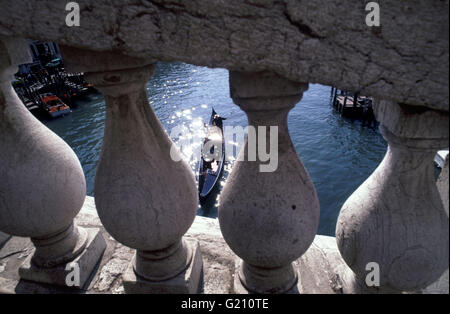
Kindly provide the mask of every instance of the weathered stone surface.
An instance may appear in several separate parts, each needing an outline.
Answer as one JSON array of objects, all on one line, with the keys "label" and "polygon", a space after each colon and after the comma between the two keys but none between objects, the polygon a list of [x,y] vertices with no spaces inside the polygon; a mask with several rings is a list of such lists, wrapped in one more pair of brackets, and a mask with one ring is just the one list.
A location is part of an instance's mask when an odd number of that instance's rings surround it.
[{"label": "weathered stone surface", "polygon": [[93,288],[99,292],[108,292],[114,287],[115,281],[120,281],[121,279],[122,273],[124,273],[127,267],[126,260],[127,259],[115,258],[114,257],[108,261],[103,267],[99,275],[98,279]]},{"label": "weathered stone surface", "polygon": [[[134,250],[126,247],[115,241],[104,229],[96,213],[94,199],[88,196],[82,209],[75,219],[77,224],[86,228],[98,228],[102,231],[103,237],[106,241],[107,247],[100,263],[88,287],[84,290],[79,290],[34,283],[21,280],[18,275],[18,269],[26,257],[32,253],[33,248],[29,238],[12,237],[0,251],[0,293],[86,293],[90,294],[103,293],[109,293],[120,294],[124,293],[122,281],[122,275],[134,255]],[[217,219],[206,218],[197,216],[192,226],[185,236],[199,241],[203,259],[203,283],[201,293],[214,294],[226,294],[235,292],[233,286],[236,256],[227,245],[221,235]],[[307,252],[299,259],[294,262],[294,266],[299,275],[299,282],[296,289],[301,293],[342,293],[342,280],[341,276],[348,268],[338,251],[335,238],[317,235]],[[449,284],[445,285],[440,285],[424,292],[431,293],[444,293]]]},{"label": "weathered stone surface", "polygon": [[[87,228],[98,228],[102,231],[103,237],[106,241],[107,247],[94,275],[88,286],[81,290],[53,286],[20,280],[18,269],[23,262],[33,251],[32,244],[28,238],[12,237],[0,251],[0,293],[124,293],[122,276],[133,257],[135,251],[115,241],[104,229],[96,212],[94,199],[87,196],[83,208],[74,221],[78,225]],[[232,289],[232,275],[234,271],[233,262],[235,256],[228,247],[221,236],[217,220],[197,216],[191,229],[186,233],[185,237],[199,242],[204,263],[202,293],[230,293]]]},{"label": "weathered stone surface", "polygon": [[87,229],[88,234],[88,238],[86,246],[82,254],[78,256],[74,259],[66,263],[50,268],[44,268],[38,267],[32,263],[32,257],[31,255],[27,257],[19,269],[20,278],[31,281],[46,283],[54,285],[64,286],[68,285],[66,279],[71,272],[75,270],[72,265],[76,265],[79,270],[79,276],[74,285],[74,288],[83,289],[88,281],[97,263],[100,259],[106,246],[105,241],[98,229]]},{"label": "weathered stone surface", "polygon": [[402,138],[417,139],[429,139],[440,143],[435,146],[437,148],[448,148],[449,134],[449,113],[444,111],[430,110],[424,107],[409,106],[404,104],[392,103],[391,101],[382,100],[375,101],[373,106],[375,115],[378,121],[391,132],[397,136]]},{"label": "weathered stone surface", "polygon": [[[23,63],[31,62],[31,57],[25,40],[19,40],[8,37],[0,36],[0,64],[2,69],[6,69],[11,66],[10,72],[9,70],[5,75],[9,75],[17,70],[17,65]],[[10,79],[7,76],[6,79]]]},{"label": "weathered stone surface", "polygon": [[[255,130],[254,142],[247,136],[243,147],[224,188],[221,193],[218,212],[220,225],[223,236],[233,251],[243,260],[235,274],[236,287],[242,282],[242,289],[258,293],[284,293],[290,290],[298,279],[291,263],[305,253],[313,241],[319,222],[319,201],[313,184],[307,172],[296,153],[290,138],[287,126],[287,115],[291,108],[300,100],[307,85],[290,81],[270,72],[258,73],[238,72],[230,71],[230,88],[233,100],[248,115],[248,122]],[[261,162],[261,149],[267,150],[267,144],[271,152],[276,151],[276,155],[271,153],[269,162]],[[255,140],[260,137],[266,138],[267,143],[261,144]],[[276,136],[272,139],[272,129],[275,125]],[[258,152],[259,161],[250,157]],[[270,137],[266,132],[266,126],[270,126]],[[262,125],[265,131],[259,130]]]},{"label": "weathered stone surface", "polygon": [[[17,64],[11,64],[7,54],[14,59],[21,54],[15,55],[16,50],[25,49],[26,45],[19,41],[4,40],[0,38],[0,69],[2,73],[0,97],[0,177],[0,188],[3,196],[0,200],[0,229],[10,234],[40,238],[56,232],[60,232],[63,227],[69,225],[80,209],[83,204],[85,193],[85,178],[80,164],[73,150],[60,138],[39,122],[24,106],[12,88],[10,82],[13,74],[17,69]],[[19,59],[12,62],[22,62],[25,60]]]},{"label": "weathered stone surface", "polygon": [[413,105],[420,105],[442,110],[449,111],[448,94],[449,57],[448,50],[449,21],[448,16],[449,0],[424,0],[411,2],[387,0],[381,2],[381,28],[370,28],[365,23],[365,1],[316,0],[287,0],[277,1],[263,0],[241,1],[202,0],[198,1],[182,0],[111,1],[107,0],[89,1],[78,1],[81,9],[81,27],[66,27],[65,22],[65,2],[54,0],[31,1],[21,0],[3,0],[0,12],[0,34],[28,38],[52,40],[65,45],[101,51],[115,50],[127,55],[169,61],[181,61],[198,65],[249,71],[270,70],[295,81],[328,84],[344,89],[355,90],[369,96],[375,96]]},{"label": "weathered stone surface", "polygon": [[10,235],[6,234],[2,232],[0,232],[0,249],[6,241],[10,238]]},{"label": "weathered stone surface", "polygon": [[190,239],[186,241],[187,247],[193,252],[189,262],[188,267],[179,274],[169,279],[160,281],[150,281],[139,276],[134,269],[134,262],[137,253],[135,253],[132,260],[129,264],[122,276],[123,279],[124,291],[129,294],[156,294],[160,293],[167,294],[195,294],[200,291],[202,270],[203,267],[201,254],[198,241],[194,239]]},{"label": "weathered stone surface", "polygon": [[[364,292],[385,293],[409,291],[413,292],[425,288],[439,278],[448,266],[449,248],[449,221],[444,209],[434,180],[433,159],[438,148],[432,140],[399,138],[381,125],[382,134],[389,144],[388,150],[383,160],[373,173],[347,200],[343,206],[338,219],[336,234],[339,249],[345,261],[354,273],[346,272],[344,292]],[[368,289],[365,283],[367,265],[373,262],[378,263],[380,272],[380,287]]]},{"label": "weathered stone surface", "polygon": [[437,185],[441,198],[443,202],[444,208],[448,216],[449,214],[449,161],[449,157],[450,155],[447,155],[444,166],[441,172],[437,181]]},{"label": "weathered stone surface", "polygon": [[434,283],[422,291],[425,294],[448,294],[449,292],[449,269],[447,269],[439,279]]},{"label": "weathered stone surface", "polygon": [[[0,41],[0,192],[0,230],[12,235],[30,238],[36,248],[28,262],[38,267],[25,267],[25,271],[21,273],[25,278],[58,284],[64,284],[65,276],[59,267],[78,257],[85,271],[84,278],[90,275],[86,272],[93,269],[102,252],[102,241],[95,236],[95,241],[89,242],[89,236],[87,231],[73,224],[73,220],[83,205],[86,191],[84,174],[79,161],[72,149],[60,138],[39,122],[25,107],[11,86],[11,81],[19,63],[28,61],[26,41],[19,39],[5,38],[1,36]],[[41,272],[39,268],[46,268]]]},{"label": "weathered stone surface", "polygon": [[299,277],[298,289],[300,293],[306,293],[310,294],[319,293],[326,294],[343,293],[342,286],[342,275],[348,268],[341,256],[337,247],[336,238],[324,236],[316,236],[313,242],[308,250],[301,258],[294,262],[295,267],[298,269]]},{"label": "weathered stone surface", "polygon": [[[95,52],[78,49],[76,53],[62,45],[62,52],[69,67],[73,69],[85,69],[85,77],[105,95],[106,107],[105,133],[95,180],[96,207],[103,225],[113,238],[125,245],[137,250],[130,266],[124,271],[124,287],[127,292],[136,293],[141,289],[140,293],[163,292],[193,292],[199,283],[202,264],[199,250],[181,239],[192,224],[196,215],[198,203],[198,192],[196,188],[194,175],[165,131],[148,101],[145,86],[156,68],[145,59],[134,58],[113,52]],[[180,279],[180,272],[191,277]],[[185,290],[179,286],[186,284]]]},{"label": "weathered stone surface", "polygon": [[[256,72],[252,72],[230,71],[229,77],[230,95],[232,99],[240,99],[259,98],[259,102],[264,98],[296,96],[301,94],[308,89],[308,84],[304,83],[300,83],[288,80],[274,73],[266,71]],[[271,109],[270,107],[266,109]]]},{"label": "weathered stone surface", "polygon": [[[442,199],[447,216],[449,215],[449,156],[447,156],[444,167],[442,170],[437,182],[437,186]],[[425,293],[449,293],[449,269],[447,269],[441,277],[434,283],[422,291]],[[447,239],[449,236],[447,233]]]}]

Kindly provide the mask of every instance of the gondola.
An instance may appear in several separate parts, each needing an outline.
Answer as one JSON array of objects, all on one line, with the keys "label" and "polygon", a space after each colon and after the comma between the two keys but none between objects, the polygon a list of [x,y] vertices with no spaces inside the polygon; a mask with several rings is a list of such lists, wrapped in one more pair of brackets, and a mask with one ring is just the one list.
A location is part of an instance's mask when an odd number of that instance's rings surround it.
[{"label": "gondola", "polygon": [[[201,148],[202,153],[201,155],[199,169],[199,194],[200,200],[205,200],[211,193],[220,180],[220,179],[224,165],[225,157],[225,144],[223,130],[223,122],[221,122],[227,118],[220,117],[212,108],[212,113],[210,118],[209,125],[205,125],[206,129],[206,135]],[[203,151],[209,149],[209,151]]]}]

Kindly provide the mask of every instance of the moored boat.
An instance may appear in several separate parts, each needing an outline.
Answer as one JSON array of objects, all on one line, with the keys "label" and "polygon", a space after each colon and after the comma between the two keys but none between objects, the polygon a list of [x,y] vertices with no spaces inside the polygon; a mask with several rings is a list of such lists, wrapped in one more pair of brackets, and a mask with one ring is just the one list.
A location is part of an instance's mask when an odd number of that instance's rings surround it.
[{"label": "moored boat", "polygon": [[71,112],[71,111],[70,107],[63,102],[60,98],[55,95],[48,93],[41,96],[43,107],[44,110],[53,118],[55,118]]}]

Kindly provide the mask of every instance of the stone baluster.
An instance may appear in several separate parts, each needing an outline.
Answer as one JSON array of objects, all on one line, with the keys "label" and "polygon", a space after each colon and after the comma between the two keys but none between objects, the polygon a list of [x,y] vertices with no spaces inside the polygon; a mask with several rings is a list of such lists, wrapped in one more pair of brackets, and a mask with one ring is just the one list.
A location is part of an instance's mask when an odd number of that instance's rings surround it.
[{"label": "stone baluster", "polygon": [[[174,144],[168,136],[149,103],[146,91],[146,85],[155,69],[154,60],[137,59],[110,52],[93,52],[61,46],[61,50],[65,61],[71,71],[85,72],[85,78],[104,94],[106,102],[106,121],[102,149],[96,175],[94,192],[96,205],[99,216],[106,230],[119,242],[138,251],[123,275],[124,288],[127,293],[196,293],[199,284],[202,267],[202,260],[197,241],[182,238],[193,222],[196,215],[198,204],[198,194],[193,173],[185,161],[174,161],[171,157],[171,149]],[[181,159],[178,150],[174,149],[175,159]]]},{"label": "stone baluster", "polygon": [[448,266],[449,234],[449,221],[442,204],[434,179],[433,160],[438,149],[448,147],[448,132],[449,122],[448,113],[429,110],[419,107],[403,105],[384,101],[373,104],[381,131],[388,144],[388,150],[382,162],[369,178],[353,193],[343,206],[338,219],[336,234],[338,246],[342,256],[350,269],[344,275],[344,292],[352,293],[391,293],[420,290],[435,281]]},{"label": "stone baluster", "polygon": [[[220,197],[219,220],[222,233],[229,246],[243,261],[237,260],[234,288],[236,293],[281,293],[297,291],[298,276],[292,262],[301,256],[311,244],[317,231],[319,218],[319,203],[314,186],[306,170],[299,159],[289,135],[287,124],[287,115],[291,108],[301,100],[303,92],[307,89],[307,84],[292,82],[269,72],[246,73],[240,72],[230,72],[230,92],[234,102],[247,114],[249,127],[255,129],[254,136],[265,138],[268,145],[274,147],[278,155],[272,157],[268,164],[276,164],[275,168],[260,161],[252,161],[255,151],[268,151],[263,143],[255,143],[247,136],[244,144]],[[270,126],[277,127],[278,142],[268,134]],[[249,129],[248,134],[254,133]]]},{"label": "stone baluster", "polygon": [[[85,179],[80,163],[72,149],[60,138],[39,122],[25,107],[12,88],[11,83],[18,64],[29,62],[28,47],[25,41],[0,36],[0,230],[15,236],[30,237],[35,247],[35,251],[24,262],[19,271],[20,277],[27,280],[58,285],[66,285],[66,276],[78,266],[80,278],[72,278],[70,284],[83,289],[105,248],[105,242],[98,229],[85,229],[75,226],[73,220],[83,205],[85,198]],[[72,265],[66,270],[67,263]]]}]

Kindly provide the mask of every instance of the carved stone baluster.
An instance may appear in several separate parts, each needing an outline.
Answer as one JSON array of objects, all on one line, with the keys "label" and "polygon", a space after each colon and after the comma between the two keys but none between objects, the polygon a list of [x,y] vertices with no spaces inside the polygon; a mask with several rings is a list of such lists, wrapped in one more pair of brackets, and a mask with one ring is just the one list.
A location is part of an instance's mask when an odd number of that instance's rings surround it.
[{"label": "carved stone baluster", "polygon": [[[381,124],[380,129],[389,146],[384,159],[375,171],[350,197],[343,206],[338,221],[336,234],[339,250],[351,270],[344,275],[344,292],[384,293],[420,290],[435,281],[448,266],[449,234],[449,221],[442,204],[434,179],[433,159],[438,149],[448,147],[448,133],[449,119],[446,113],[384,101],[374,104],[376,115]],[[372,273],[376,268],[371,262],[377,263],[379,267],[380,286],[376,288],[376,273]]]},{"label": "carved stone baluster", "polygon": [[[224,237],[229,246],[243,261],[237,261],[234,289],[239,293],[255,292],[260,293],[282,293],[295,290],[298,277],[292,263],[308,249],[316,234],[319,218],[319,203],[315,189],[306,170],[299,159],[289,135],[287,124],[287,116],[289,111],[302,97],[303,92],[307,89],[307,84],[291,82],[271,72],[250,73],[230,72],[230,89],[233,100],[247,114],[249,127],[255,127],[257,137],[261,131],[258,127],[266,126],[266,141],[269,147],[271,143],[269,126],[278,126],[278,144],[276,148],[278,155],[277,167],[266,169],[262,173],[264,163],[247,158],[254,153],[247,151],[252,147],[258,151],[259,143],[249,143],[248,136],[220,197],[219,216],[220,226]],[[276,159],[269,162],[276,163]]]},{"label": "carved stone baluster", "polygon": [[83,205],[85,198],[85,178],[80,164],[74,152],[64,141],[34,118],[19,99],[11,85],[12,80],[18,64],[29,62],[28,49],[25,41],[0,37],[0,230],[12,235],[30,237],[36,248],[35,252],[26,259],[19,270],[20,277],[28,280],[66,286],[66,277],[74,268],[65,269],[68,263],[78,264],[80,278],[70,278],[82,288],[90,276],[105,247],[105,242],[98,229],[84,229],[74,225],[73,220]]},{"label": "carved stone baluster", "polygon": [[198,194],[193,173],[185,161],[172,161],[170,152],[173,144],[148,102],[146,85],[154,71],[154,60],[143,60],[106,52],[92,52],[65,47],[61,47],[65,61],[73,71],[85,71],[86,80],[92,83],[106,96],[106,122],[102,150],[97,170],[94,193],[99,216],[105,228],[117,241],[138,251],[123,276],[124,285],[126,293],[195,293],[198,287],[202,268],[202,261],[197,241],[182,238],[193,222],[196,215],[198,203]]}]

